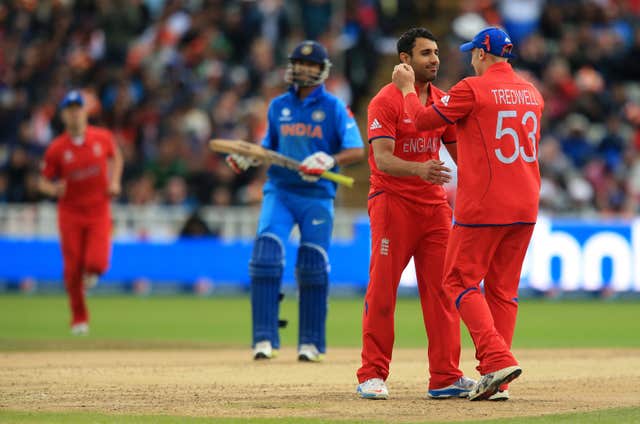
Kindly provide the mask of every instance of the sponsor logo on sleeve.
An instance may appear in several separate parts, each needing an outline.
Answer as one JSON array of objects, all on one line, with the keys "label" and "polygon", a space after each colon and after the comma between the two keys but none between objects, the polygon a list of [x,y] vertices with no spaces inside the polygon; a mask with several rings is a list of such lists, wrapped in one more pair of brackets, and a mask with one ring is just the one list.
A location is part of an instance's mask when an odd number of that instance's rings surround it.
[{"label": "sponsor logo on sleeve", "polygon": [[377,119],[378,118],[374,118],[374,119],[369,128],[371,130],[381,129],[382,127],[382,126]]},{"label": "sponsor logo on sleeve", "polygon": [[440,99],[442,103],[446,106],[448,106],[449,100],[450,100],[450,96],[449,95],[445,95]]}]

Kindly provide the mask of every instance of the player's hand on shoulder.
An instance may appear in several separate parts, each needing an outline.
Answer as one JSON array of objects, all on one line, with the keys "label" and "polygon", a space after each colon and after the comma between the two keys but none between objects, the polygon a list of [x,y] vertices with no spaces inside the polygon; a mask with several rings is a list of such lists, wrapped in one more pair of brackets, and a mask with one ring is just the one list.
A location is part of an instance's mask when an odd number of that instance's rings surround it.
[{"label": "player's hand on shoulder", "polygon": [[250,158],[236,153],[228,154],[225,159],[226,163],[230,166],[235,173],[239,174],[247,170],[253,166],[259,166],[262,162],[258,159],[254,158]]},{"label": "player's hand on shoulder", "polygon": [[433,184],[442,185],[450,181],[451,177],[450,173],[451,171],[448,167],[444,166],[444,162],[437,160],[432,159],[427,161],[420,164],[417,175],[424,180],[428,182]]},{"label": "player's hand on shoulder", "polygon": [[402,63],[395,66],[392,75],[392,81],[398,89],[403,90],[412,90],[415,82],[415,76],[412,66]]},{"label": "player's hand on shoulder", "polygon": [[332,168],[337,164],[334,158],[325,152],[319,151],[305,158],[299,166],[299,173],[302,179],[308,182],[317,182],[322,173]]}]

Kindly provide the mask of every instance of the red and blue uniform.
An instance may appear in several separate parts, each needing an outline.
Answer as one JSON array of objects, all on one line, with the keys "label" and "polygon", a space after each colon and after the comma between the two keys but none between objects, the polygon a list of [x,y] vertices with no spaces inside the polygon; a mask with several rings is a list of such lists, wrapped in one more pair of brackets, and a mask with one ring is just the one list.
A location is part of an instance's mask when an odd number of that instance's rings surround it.
[{"label": "red and blue uniform", "polygon": [[[373,148],[369,148],[369,163],[371,170],[368,210],[371,224],[371,247],[370,274],[363,314],[363,335],[362,364],[356,375],[360,383],[373,378],[387,379],[394,340],[394,314],[398,287],[402,273],[412,257],[414,258],[424,323],[427,333],[430,380],[429,389],[444,388],[456,381],[463,375],[458,367],[460,352],[460,336],[459,317],[453,305],[445,295],[442,285],[442,276],[445,253],[451,224],[451,209],[448,204],[444,187],[427,182],[419,177],[395,177],[379,170],[376,165]],[[381,89],[370,103],[368,110],[368,140],[372,144],[383,138],[394,140],[394,155],[406,161],[423,162],[433,159],[438,160],[441,143],[454,143],[456,139],[455,126],[444,123],[437,128],[426,130],[417,129],[413,120],[404,112],[402,94],[392,83]],[[445,94],[430,83],[427,105]]]},{"label": "red and blue uniform", "polygon": [[[405,109],[418,128],[433,128],[456,122],[458,134],[458,183],[454,216],[454,225],[449,241],[445,263],[445,288],[458,309],[473,338],[479,361],[478,371],[483,375],[518,364],[510,351],[518,305],[518,288],[522,263],[537,219],[540,183],[539,167],[537,157],[541,118],[544,102],[538,90],[531,84],[516,74],[508,62],[499,62],[490,66],[482,76],[464,78],[431,107],[425,108],[414,93],[405,96]],[[484,279],[484,295],[479,287]]]}]

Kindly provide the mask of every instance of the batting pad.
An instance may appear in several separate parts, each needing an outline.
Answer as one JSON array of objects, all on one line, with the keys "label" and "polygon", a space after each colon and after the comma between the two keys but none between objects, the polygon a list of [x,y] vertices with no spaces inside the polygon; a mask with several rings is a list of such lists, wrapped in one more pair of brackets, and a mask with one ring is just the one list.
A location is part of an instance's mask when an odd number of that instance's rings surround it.
[{"label": "batting pad", "polygon": [[320,353],[325,353],[326,347],[326,327],[328,288],[328,274],[329,266],[327,253],[319,245],[304,243],[299,247],[296,268],[296,276],[299,288],[299,315],[300,319],[299,330],[299,344],[314,344]]},{"label": "batting pad", "polygon": [[278,349],[280,345],[278,330],[279,298],[280,285],[284,266],[284,254],[282,242],[275,235],[268,233],[263,233],[256,239],[249,265],[249,273],[251,280],[251,293],[253,341],[253,347],[258,342],[266,340],[270,341],[274,349]]}]

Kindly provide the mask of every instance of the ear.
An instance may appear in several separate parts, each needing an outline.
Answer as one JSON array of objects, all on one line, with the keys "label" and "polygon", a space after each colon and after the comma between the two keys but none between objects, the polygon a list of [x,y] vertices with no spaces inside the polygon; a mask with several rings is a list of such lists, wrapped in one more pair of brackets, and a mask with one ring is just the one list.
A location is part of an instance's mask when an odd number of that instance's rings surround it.
[{"label": "ear", "polygon": [[399,56],[400,62],[403,63],[410,64],[411,56],[408,54],[404,52],[401,52]]}]

